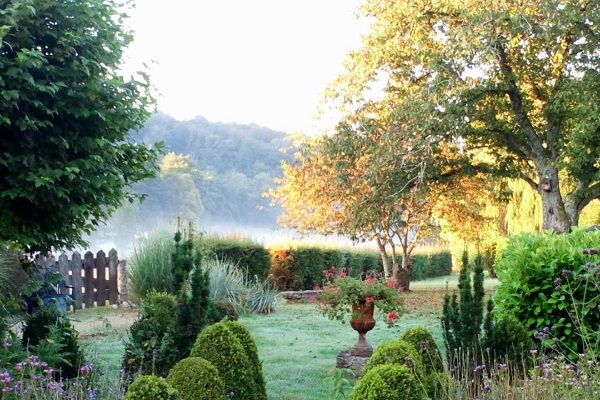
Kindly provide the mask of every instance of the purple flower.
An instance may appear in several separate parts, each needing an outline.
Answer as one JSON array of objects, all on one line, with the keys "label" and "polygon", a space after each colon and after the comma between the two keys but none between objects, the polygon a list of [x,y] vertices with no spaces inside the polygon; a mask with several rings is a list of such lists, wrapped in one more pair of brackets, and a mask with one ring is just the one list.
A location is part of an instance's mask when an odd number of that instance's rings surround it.
[{"label": "purple flower", "polygon": [[538,350],[536,349],[531,349],[529,350],[530,354],[534,355],[538,354]]},{"label": "purple flower", "polygon": [[566,276],[565,277],[572,274],[572,271],[568,269],[564,269],[562,272],[562,276]]},{"label": "purple flower", "polygon": [[562,278],[559,277],[555,279],[554,283],[555,285],[559,285],[562,284],[563,280],[562,282]]}]

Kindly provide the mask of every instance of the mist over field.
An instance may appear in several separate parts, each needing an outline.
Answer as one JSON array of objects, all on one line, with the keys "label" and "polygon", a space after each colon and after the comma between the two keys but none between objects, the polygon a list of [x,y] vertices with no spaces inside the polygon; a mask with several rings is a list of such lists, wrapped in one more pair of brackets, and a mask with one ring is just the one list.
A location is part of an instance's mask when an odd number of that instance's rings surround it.
[{"label": "mist over field", "polygon": [[197,232],[201,234],[225,236],[239,236],[251,239],[268,247],[287,245],[292,242],[297,243],[339,246],[365,246],[365,244],[354,244],[347,238],[313,235],[306,237],[280,227],[276,221],[282,209],[278,206],[271,206],[264,193],[276,185],[276,179],[282,176],[281,161],[292,159],[293,153],[280,151],[291,146],[291,141],[284,133],[255,125],[212,123],[201,117],[186,121],[178,121],[164,114],[155,114],[139,132],[132,134],[136,141],[149,144],[165,142],[166,152],[160,164],[161,171],[156,179],[148,179],[134,186],[135,192],[148,195],[143,202],[127,203],[87,238],[91,245],[82,251],[92,251],[116,249],[123,258],[133,253],[133,244],[137,237],[148,236],[162,231],[172,235],[176,232],[178,216],[186,223],[192,222]]}]

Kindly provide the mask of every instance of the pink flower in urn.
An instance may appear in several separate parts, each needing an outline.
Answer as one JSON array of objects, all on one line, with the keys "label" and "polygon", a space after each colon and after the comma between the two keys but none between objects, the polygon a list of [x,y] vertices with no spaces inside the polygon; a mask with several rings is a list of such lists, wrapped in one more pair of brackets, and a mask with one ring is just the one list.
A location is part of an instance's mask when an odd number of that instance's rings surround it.
[{"label": "pink flower in urn", "polygon": [[374,302],[374,297],[372,296],[368,296],[367,298],[366,296],[366,301],[367,303],[371,303]]}]

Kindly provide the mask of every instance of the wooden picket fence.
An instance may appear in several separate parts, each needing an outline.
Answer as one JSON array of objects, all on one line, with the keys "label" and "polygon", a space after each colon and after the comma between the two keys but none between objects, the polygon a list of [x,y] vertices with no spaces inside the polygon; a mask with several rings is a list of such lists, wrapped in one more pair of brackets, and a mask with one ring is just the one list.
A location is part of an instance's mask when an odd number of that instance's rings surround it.
[{"label": "wooden picket fence", "polygon": [[126,260],[118,260],[118,255],[116,249],[111,249],[107,255],[101,250],[95,255],[90,251],[86,252],[83,257],[77,252],[72,253],[70,257],[63,253],[57,257],[53,255],[39,256],[35,259],[38,267],[58,272],[64,277],[64,283],[59,285],[59,292],[71,295],[74,301],[73,308],[77,309],[118,304],[127,300]]}]

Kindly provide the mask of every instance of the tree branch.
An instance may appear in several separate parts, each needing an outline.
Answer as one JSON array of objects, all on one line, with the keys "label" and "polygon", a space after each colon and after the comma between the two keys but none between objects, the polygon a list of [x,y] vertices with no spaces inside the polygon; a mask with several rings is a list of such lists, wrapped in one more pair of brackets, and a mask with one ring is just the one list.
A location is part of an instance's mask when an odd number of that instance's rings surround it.
[{"label": "tree branch", "polygon": [[521,129],[525,134],[530,142],[534,155],[541,156],[547,156],[547,151],[543,146],[542,142],[536,132],[524,109],[523,100],[521,93],[516,83],[514,73],[508,60],[508,56],[503,46],[499,42],[496,45],[500,59],[500,67],[503,74],[507,80],[508,87],[506,91],[510,99],[515,118]]}]

